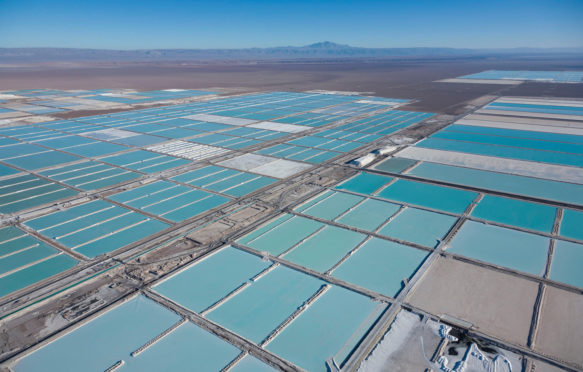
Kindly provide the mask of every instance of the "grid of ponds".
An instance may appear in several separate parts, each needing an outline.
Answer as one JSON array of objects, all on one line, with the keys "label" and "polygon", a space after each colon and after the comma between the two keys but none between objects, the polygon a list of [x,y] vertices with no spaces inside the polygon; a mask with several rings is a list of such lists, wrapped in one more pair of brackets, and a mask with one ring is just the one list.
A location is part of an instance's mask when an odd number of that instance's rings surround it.
[{"label": "grid of ponds", "polygon": [[[580,227],[583,220],[583,212],[551,205],[408,180],[368,173],[361,173],[330,190],[321,194],[294,210],[300,214],[369,232],[397,243],[422,248],[433,248],[443,239],[464,211],[469,211],[464,222],[452,240],[447,242],[446,251],[537,276],[544,276],[551,244],[567,248],[555,249],[557,260],[567,261],[564,257],[570,257],[572,265],[551,264],[550,278],[574,286],[581,286],[581,281],[573,266],[581,263],[581,256],[572,247],[583,249],[583,238]],[[267,248],[261,238],[254,242],[254,249],[261,251]],[[282,252],[271,248],[270,253],[277,254]],[[320,222],[310,220],[311,224]],[[285,232],[276,230],[276,234]],[[310,230],[302,234],[307,236]]]},{"label": "grid of ponds", "polygon": [[307,370],[324,370],[327,358],[332,357],[340,366],[350,352],[387,306],[360,294],[331,284],[296,270],[264,260],[259,257],[232,247],[225,247],[154,286],[155,291],[258,345]]},{"label": "grid of ponds", "polygon": [[246,172],[239,171],[222,167],[212,165],[181,174],[172,178],[174,180],[198,187],[228,195],[234,197],[239,197],[269,185],[277,181],[276,179]]},{"label": "grid of ponds", "polygon": [[492,110],[537,113],[553,114],[568,115],[583,115],[583,107],[579,106],[561,105],[553,102],[546,104],[543,102],[538,101],[535,103],[503,102],[493,102],[484,107],[482,110]]},{"label": "grid of ponds", "polygon": [[[45,371],[47,365],[54,365],[55,359],[59,361],[59,371],[97,370],[101,371],[118,365],[124,371],[187,370],[193,365],[205,371],[220,371],[235,360],[243,351],[194,324],[181,318],[175,313],[150,300],[143,296],[139,295],[111,309],[44,347],[20,360],[14,367],[14,371]],[[251,356],[247,355],[235,364],[231,370],[238,371],[275,371],[271,367]],[[90,353],[85,353],[88,344],[93,345]]]},{"label": "grid of ponds", "polygon": [[229,201],[231,199],[204,191],[162,180],[155,182],[110,196],[110,199],[123,204],[149,213],[173,222],[180,222],[193,217],[201,213],[219,206]]},{"label": "grid of ponds", "polygon": [[34,237],[22,230],[14,226],[0,227],[0,297],[4,296],[39,281],[64,271],[74,266],[78,261],[74,258]]},{"label": "grid of ponds", "polygon": [[[15,126],[0,129],[0,213],[9,214],[77,197],[89,197],[38,211],[0,229],[0,298],[75,267],[80,261],[92,262],[158,235],[179,224],[312,166],[297,161],[317,164],[377,140],[390,133],[428,118],[430,114],[393,111],[378,114],[408,101],[333,94],[271,92]],[[242,237],[235,245],[216,250],[149,289],[287,361],[307,370],[325,370],[327,362],[341,366],[391,302],[371,298],[367,290],[388,298],[395,297],[456,219],[449,214],[400,204],[397,197],[389,201],[336,189],[317,197],[290,214],[284,214]],[[42,370],[59,360],[59,370],[106,369],[113,367],[132,370],[183,369],[193,363],[205,370],[268,371],[270,366],[140,294],[90,320],[19,360],[13,370]],[[141,92],[92,91],[83,93],[92,99],[127,104],[195,96],[197,92]],[[66,92],[29,91],[20,93],[40,98],[38,103],[55,109],[70,108],[56,99]],[[408,231],[412,219],[421,218],[435,224],[435,230],[414,239]],[[374,124],[359,123],[358,128],[322,128],[373,113]],[[205,160],[251,146],[265,147],[260,154],[246,153],[223,161]],[[295,139],[275,146],[263,145],[293,135]],[[89,343],[96,345],[90,356],[83,352]],[[260,252],[270,252],[271,258],[262,258]],[[375,127],[370,132],[363,129],[367,125]],[[336,283],[343,280],[350,289]],[[365,216],[367,208],[376,212]],[[172,360],[162,357],[171,353]]]},{"label": "grid of ponds", "polygon": [[583,167],[583,137],[578,135],[556,134],[552,136],[547,133],[517,130],[458,125],[453,124],[417,144],[419,147],[475,154],[545,163],[579,167]]},{"label": "grid of ponds", "polygon": [[[24,125],[11,125],[0,130],[0,213],[7,215],[45,206],[89,193],[108,193],[109,199],[92,201],[19,222],[60,246],[91,259],[141,240],[170,226],[187,220],[265,187],[306,168],[306,164],[266,157],[254,168],[234,169],[211,165],[189,171],[192,161],[198,161],[268,141],[281,140],[286,136],[348,119],[353,120],[355,114],[381,111],[407,101],[334,94],[271,92],[210,100],[68,119],[61,119]],[[178,90],[139,92],[108,90],[92,90],[71,92],[55,90],[22,90],[2,93],[31,98],[30,108],[62,110],[87,104],[86,100],[98,100],[122,104],[130,104],[214,94],[206,91]],[[291,160],[319,163],[381,137],[382,135],[335,130],[327,130],[305,140],[322,149],[293,145],[279,145],[297,149],[297,154],[288,153]],[[24,287],[47,276],[32,274]],[[341,106],[337,113],[316,112],[336,106]],[[144,179],[159,174],[159,179],[153,182]],[[163,176],[166,171],[172,171],[170,178]],[[63,271],[51,268],[46,272]]]},{"label": "grid of ponds", "polygon": [[10,178],[0,180],[0,213],[5,214],[9,214],[35,207],[42,204],[54,202],[64,198],[73,196],[77,194],[75,190],[65,187],[30,174],[18,174]]},{"label": "grid of ponds", "polygon": [[[458,216],[400,204],[394,200],[390,201],[370,196],[393,181],[389,178],[380,176],[380,180],[367,177],[372,175],[363,173],[336,188],[340,190],[347,190],[351,192],[329,190],[295,208],[295,213],[280,216],[238,240],[237,243],[262,253],[277,257],[304,268],[335,277],[390,297],[396,296],[403,287],[403,280],[411,277],[429,253],[448,232],[457,220]],[[369,186],[359,192],[352,185]],[[423,230],[419,230],[419,225],[423,225]]]},{"label": "grid of ponds", "polygon": [[154,233],[166,229],[169,225],[136,212],[102,200],[96,200],[26,221],[25,225],[37,231],[44,236],[87,257],[92,258],[102,254],[110,252],[134,242],[138,241]]},{"label": "grid of ponds", "polygon": [[501,80],[523,80],[536,81],[560,83],[579,83],[583,82],[583,72],[579,71],[514,71],[492,70],[486,71],[461,77],[459,78],[472,79]]},{"label": "grid of ponds", "polygon": [[[553,99],[503,98],[490,103],[486,108],[439,131],[409,148],[373,166],[377,171],[410,176],[430,183],[398,179],[409,186],[400,190],[379,191],[376,195],[393,200],[395,194],[412,192],[417,199],[421,198],[422,188],[436,188],[431,182],[435,181],[499,193],[495,195],[484,191],[471,207],[466,220],[445,248],[447,252],[539,277],[543,277],[572,286],[581,288],[583,280],[576,267],[583,264],[583,236],[581,227],[583,223],[583,183],[578,179],[583,163],[583,137],[576,128],[581,124],[582,102]],[[458,195],[430,192],[431,198],[424,206],[458,214],[470,198],[463,202],[458,209],[446,208],[444,198],[450,203],[463,200]],[[418,201],[400,199],[418,206]],[[354,185],[363,188],[362,180]],[[425,184],[421,189],[412,184]],[[495,110],[495,115],[488,113]]]}]

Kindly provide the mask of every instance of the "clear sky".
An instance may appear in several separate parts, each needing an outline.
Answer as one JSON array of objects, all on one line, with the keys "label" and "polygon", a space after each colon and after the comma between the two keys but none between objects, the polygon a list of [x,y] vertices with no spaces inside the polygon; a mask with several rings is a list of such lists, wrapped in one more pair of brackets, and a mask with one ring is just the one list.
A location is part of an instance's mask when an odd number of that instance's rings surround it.
[{"label": "clear sky", "polygon": [[309,1],[267,0],[262,1],[232,0],[191,1],[187,0],[0,0],[0,47],[61,47],[127,49],[172,48],[235,48],[304,45],[326,40],[355,46],[372,47],[447,47],[474,48],[541,47],[583,47],[583,0],[433,0],[375,1],[313,0]]}]

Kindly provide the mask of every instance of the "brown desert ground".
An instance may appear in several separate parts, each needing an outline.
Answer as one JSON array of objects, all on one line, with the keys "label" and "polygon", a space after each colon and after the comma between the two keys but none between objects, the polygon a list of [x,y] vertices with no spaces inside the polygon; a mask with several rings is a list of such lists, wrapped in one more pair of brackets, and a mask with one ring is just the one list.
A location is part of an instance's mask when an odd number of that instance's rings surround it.
[{"label": "brown desert ground", "polygon": [[487,94],[529,96],[583,97],[583,90],[580,84],[551,84],[530,82],[517,85],[451,83],[434,82],[437,80],[456,77],[492,69],[507,70],[583,70],[583,59],[579,57],[548,57],[504,58],[489,57],[445,58],[410,58],[378,60],[307,60],[255,62],[153,62],[149,63],[127,62],[30,64],[26,65],[0,65],[0,90],[41,88],[66,89],[129,88],[140,90],[175,88],[203,89],[207,88],[239,88],[243,91],[271,90],[298,91],[317,89],[367,92],[377,96],[416,99],[405,109],[458,114],[467,102]]}]

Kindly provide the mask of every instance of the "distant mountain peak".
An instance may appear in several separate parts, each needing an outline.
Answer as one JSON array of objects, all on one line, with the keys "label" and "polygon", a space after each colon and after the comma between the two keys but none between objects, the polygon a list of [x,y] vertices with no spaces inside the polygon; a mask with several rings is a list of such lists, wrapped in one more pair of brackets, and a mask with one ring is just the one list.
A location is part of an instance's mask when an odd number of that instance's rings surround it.
[{"label": "distant mountain peak", "polygon": [[348,48],[351,46],[336,43],[328,41],[321,41],[323,42],[319,42],[305,46],[308,48],[319,49],[333,49],[344,48]]}]

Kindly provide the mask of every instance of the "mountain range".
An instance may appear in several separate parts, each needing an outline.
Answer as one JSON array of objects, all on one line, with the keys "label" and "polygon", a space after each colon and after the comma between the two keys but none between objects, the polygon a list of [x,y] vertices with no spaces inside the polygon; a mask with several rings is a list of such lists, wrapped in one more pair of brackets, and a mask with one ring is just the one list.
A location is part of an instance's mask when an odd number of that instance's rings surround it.
[{"label": "mountain range", "polygon": [[35,62],[80,62],[84,61],[101,62],[132,62],[191,61],[232,60],[278,60],[297,59],[380,58],[422,56],[434,57],[441,56],[457,56],[503,54],[583,54],[583,48],[522,48],[500,49],[471,49],[416,47],[410,48],[375,48],[357,47],[325,41],[299,47],[291,46],[259,48],[225,49],[149,49],[127,50],[91,49],[69,48],[0,48],[0,63]]}]

